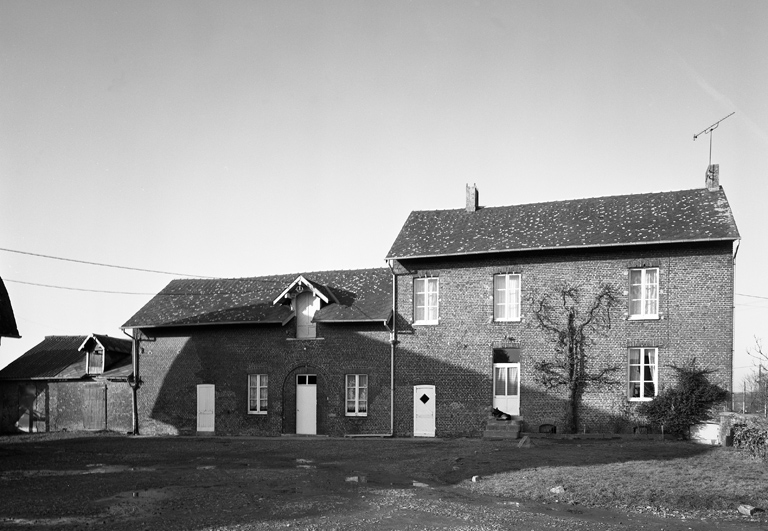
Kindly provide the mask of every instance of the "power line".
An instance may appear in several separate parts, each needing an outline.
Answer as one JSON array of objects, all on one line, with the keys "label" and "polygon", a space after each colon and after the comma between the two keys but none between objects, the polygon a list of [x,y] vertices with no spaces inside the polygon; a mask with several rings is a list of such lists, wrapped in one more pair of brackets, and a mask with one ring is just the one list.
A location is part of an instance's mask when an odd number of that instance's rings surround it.
[{"label": "power line", "polygon": [[764,299],[768,300],[768,297],[764,296],[760,296],[754,295],[745,294],[735,293],[735,295],[740,296],[753,298]]},{"label": "power line", "polygon": [[16,250],[5,248],[0,248],[1,251],[51,259],[103,267],[107,267],[128,270],[176,276],[180,276],[212,279],[217,277],[205,276],[171,272],[147,269],[125,266],[87,261],[42,254]]},{"label": "power line", "polygon": [[45,284],[6,279],[8,278],[2,280],[8,282],[28,285],[51,288],[67,290],[88,292],[112,294],[135,295],[155,295],[155,293],[126,292],[122,291],[101,290],[93,289],[69,287]]}]

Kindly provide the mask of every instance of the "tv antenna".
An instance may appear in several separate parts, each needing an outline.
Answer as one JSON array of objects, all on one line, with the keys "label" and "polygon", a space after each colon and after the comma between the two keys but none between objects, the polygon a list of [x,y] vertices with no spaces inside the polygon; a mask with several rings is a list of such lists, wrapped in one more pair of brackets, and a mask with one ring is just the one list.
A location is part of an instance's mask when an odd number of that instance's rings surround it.
[{"label": "tv antenna", "polygon": [[711,165],[712,144],[713,132],[719,125],[719,124],[734,114],[735,114],[735,111],[716,122],[699,133],[694,135],[693,138],[694,141],[703,134],[710,134],[709,163],[710,167]]}]

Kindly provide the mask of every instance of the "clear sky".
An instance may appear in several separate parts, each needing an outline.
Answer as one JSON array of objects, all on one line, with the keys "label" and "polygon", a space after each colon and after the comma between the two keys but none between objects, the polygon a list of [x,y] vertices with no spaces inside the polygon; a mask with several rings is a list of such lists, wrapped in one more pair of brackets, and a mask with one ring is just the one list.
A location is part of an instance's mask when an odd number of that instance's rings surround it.
[{"label": "clear sky", "polygon": [[[709,135],[693,141],[693,134],[735,111],[714,133],[713,155],[743,239],[736,259],[736,368],[752,364],[744,353],[756,334],[768,341],[768,286],[763,268],[768,242],[765,226],[768,187],[768,2],[760,1],[375,1],[0,1],[0,248],[81,260],[202,276],[228,277],[379,266],[410,210],[462,208],[465,183],[477,183],[482,204],[489,206],[702,187],[709,154]],[[103,333],[120,337],[119,327],[174,276],[101,267],[0,251],[0,275],[6,282],[22,338],[1,341],[0,368],[49,335]],[[139,295],[42,287],[19,282]]]}]

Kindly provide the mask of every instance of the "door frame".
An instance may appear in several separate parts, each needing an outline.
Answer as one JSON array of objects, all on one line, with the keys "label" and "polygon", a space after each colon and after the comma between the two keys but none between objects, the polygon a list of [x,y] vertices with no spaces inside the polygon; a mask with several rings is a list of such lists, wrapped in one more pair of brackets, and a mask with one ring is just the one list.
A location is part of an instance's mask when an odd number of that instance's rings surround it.
[{"label": "door frame", "polygon": [[[493,407],[500,409],[504,412],[516,416],[520,415],[521,370],[520,363],[494,363],[492,371]],[[517,391],[515,395],[496,395],[496,372],[497,368],[502,368],[506,369],[513,368],[517,369]],[[499,408],[497,402],[497,397],[505,397],[514,396],[517,398],[512,400],[514,405],[511,411]],[[506,398],[507,401],[511,399]]]},{"label": "door frame", "polygon": [[[196,408],[197,414],[196,431],[204,433],[215,433],[215,384],[197,384],[197,399]],[[201,410],[201,397],[205,396],[204,393],[208,393],[210,398],[210,409]],[[206,422],[201,422],[201,420],[205,418],[206,415],[210,415],[211,421],[209,427]]]},{"label": "door frame", "polygon": [[[436,389],[435,385],[414,385],[413,406],[413,437],[435,437],[436,429]],[[426,405],[421,399],[425,394],[432,400],[431,408],[432,414],[429,422],[430,415],[419,415],[419,410],[423,410]]]},{"label": "door frame", "polygon": [[[296,435],[317,435],[317,373],[300,373],[295,376],[296,396]],[[310,411],[301,412],[302,407],[308,407]],[[304,378],[304,383],[299,383],[302,377]]]}]

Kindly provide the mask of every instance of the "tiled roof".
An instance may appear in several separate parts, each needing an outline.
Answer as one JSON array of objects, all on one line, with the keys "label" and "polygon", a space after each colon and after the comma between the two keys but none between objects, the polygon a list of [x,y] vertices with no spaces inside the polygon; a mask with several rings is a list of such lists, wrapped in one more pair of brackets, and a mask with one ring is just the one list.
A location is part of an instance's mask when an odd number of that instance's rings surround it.
[{"label": "tiled roof", "polygon": [[300,274],[333,293],[336,302],[327,305],[315,314],[314,321],[386,321],[391,315],[391,272],[386,268],[325,271],[233,279],[181,279],[172,281],[122,326],[128,328],[246,323],[285,323],[292,315],[289,305],[271,304]]},{"label": "tiled roof", "polygon": [[[0,371],[0,380],[7,379],[17,380],[22,379],[78,379],[86,375],[85,352],[78,349],[90,336],[47,336],[43,341],[12,362]],[[117,352],[123,354],[131,352],[131,341],[127,339],[112,338],[104,335],[98,335],[99,339],[104,339],[106,343],[102,343],[107,352]],[[124,370],[125,359],[116,362],[107,372]],[[126,356],[129,369],[131,362],[130,356]]]},{"label": "tiled roof", "polygon": [[47,336],[43,341],[12,362],[0,371],[0,379],[55,378],[75,364],[82,361],[82,369],[77,376],[69,375],[73,377],[80,377],[85,373],[84,352],[77,351],[87,336]]},{"label": "tiled roof", "polygon": [[0,280],[0,337],[7,337],[18,338],[20,337],[14,315],[9,296],[1,277]]},{"label": "tiled roof", "polygon": [[574,248],[717,240],[737,240],[739,235],[729,204],[722,188],[715,192],[703,189],[604,197],[500,207],[484,207],[469,213],[465,209],[411,212],[388,254],[387,259],[401,259],[544,249]]}]

